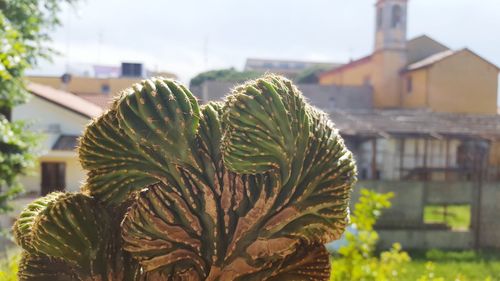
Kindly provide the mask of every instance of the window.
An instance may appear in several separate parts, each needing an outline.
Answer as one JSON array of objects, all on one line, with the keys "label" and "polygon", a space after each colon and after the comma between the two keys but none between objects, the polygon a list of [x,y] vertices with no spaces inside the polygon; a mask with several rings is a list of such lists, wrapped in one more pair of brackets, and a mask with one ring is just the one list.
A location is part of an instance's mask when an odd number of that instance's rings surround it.
[{"label": "window", "polygon": [[391,23],[392,28],[396,28],[397,27],[401,24],[402,20],[402,10],[401,6],[397,5],[394,5],[392,9],[392,25]]},{"label": "window", "polygon": [[409,76],[406,81],[407,91],[408,94],[411,94],[413,91],[413,80],[411,76]]},{"label": "window", "polygon": [[56,191],[65,191],[66,164],[63,162],[42,162],[41,165],[42,172],[41,195],[43,196],[49,193]]},{"label": "window", "polygon": [[110,92],[110,88],[109,84],[102,84],[101,87],[101,92],[105,94],[108,94]]},{"label": "window", "polygon": [[380,30],[382,28],[383,20],[383,10],[380,6],[378,9],[377,18],[377,28]]}]

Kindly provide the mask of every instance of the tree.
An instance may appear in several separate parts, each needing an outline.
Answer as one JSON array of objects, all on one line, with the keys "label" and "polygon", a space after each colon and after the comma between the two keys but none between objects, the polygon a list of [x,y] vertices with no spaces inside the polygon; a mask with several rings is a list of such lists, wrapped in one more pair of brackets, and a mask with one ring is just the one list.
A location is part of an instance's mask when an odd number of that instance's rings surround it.
[{"label": "tree", "polygon": [[247,80],[259,78],[263,74],[255,71],[238,71],[232,67],[228,69],[212,70],[201,73],[191,79],[190,83],[190,87],[200,86],[204,81],[222,81],[239,82],[243,82]]},{"label": "tree", "polygon": [[6,202],[22,190],[18,181],[19,176],[25,173],[35,162],[34,150],[37,137],[26,129],[26,122],[11,120],[12,107],[27,101],[29,96],[23,76],[26,69],[35,66],[39,58],[49,58],[54,52],[45,45],[50,39],[49,32],[60,23],[57,15],[63,2],[71,3],[75,0],[0,0],[0,211],[8,210]]}]

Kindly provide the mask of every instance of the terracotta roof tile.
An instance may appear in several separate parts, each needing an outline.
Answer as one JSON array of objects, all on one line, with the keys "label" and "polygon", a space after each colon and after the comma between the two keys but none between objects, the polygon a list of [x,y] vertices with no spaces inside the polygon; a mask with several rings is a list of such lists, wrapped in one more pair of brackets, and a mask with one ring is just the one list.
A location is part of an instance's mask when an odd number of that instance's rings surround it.
[{"label": "terracotta roof tile", "polygon": [[113,101],[113,97],[112,95],[100,94],[78,94],[78,96],[102,108],[103,109],[108,109],[111,105]]},{"label": "terracotta roof tile", "polygon": [[71,93],[60,90],[55,89],[51,87],[35,83],[29,83],[27,87],[29,91],[34,95],[81,115],[90,118],[96,117],[102,113],[103,109],[95,104],[90,102],[85,99]]}]

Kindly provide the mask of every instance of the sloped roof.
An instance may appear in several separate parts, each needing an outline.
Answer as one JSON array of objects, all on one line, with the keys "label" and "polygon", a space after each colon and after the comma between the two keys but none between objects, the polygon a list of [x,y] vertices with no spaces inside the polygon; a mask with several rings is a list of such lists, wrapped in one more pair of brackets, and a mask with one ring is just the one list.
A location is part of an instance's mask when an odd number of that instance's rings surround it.
[{"label": "sloped roof", "polygon": [[407,66],[406,71],[412,71],[424,68],[429,67],[439,62],[456,55],[460,53],[466,52],[471,54],[475,56],[481,60],[494,67],[498,70],[500,70],[499,67],[494,64],[476,53],[470,50],[471,49],[463,48],[465,49],[457,50],[449,50],[441,52],[414,63]]},{"label": "sloped roof", "polygon": [[411,45],[419,41],[426,41],[431,42],[437,45],[439,45],[443,48],[445,49],[449,49],[449,47],[448,47],[442,43],[431,37],[425,34],[421,34],[423,35],[417,36],[408,40],[407,41],[407,45]]},{"label": "sloped roof", "polygon": [[422,60],[416,62],[412,64],[408,65],[406,69],[409,71],[411,71],[431,66],[432,65],[449,57],[454,55],[460,51],[447,50],[442,52],[441,52],[428,57]]},{"label": "sloped roof", "polygon": [[396,110],[358,110],[356,111],[336,110],[329,113],[331,118],[342,134],[356,136],[370,135],[375,136],[385,136],[393,134],[425,135],[439,137],[440,135],[492,139],[500,139],[500,115],[487,115],[444,113],[433,112],[429,110],[400,109]]},{"label": "sloped roof", "polygon": [[106,109],[110,107],[114,99],[113,95],[109,94],[87,94],[79,93],[78,96],[102,108],[102,109]]},{"label": "sloped roof", "polygon": [[440,42],[426,35],[422,35],[411,39],[407,41],[407,56],[408,64],[412,64],[419,61],[438,53],[443,52],[451,49],[446,46]]},{"label": "sloped roof", "polygon": [[55,89],[51,87],[35,83],[29,83],[27,86],[29,92],[38,97],[85,117],[90,118],[95,117],[99,115],[103,112],[102,108],[78,96],[71,93],[60,90]]}]

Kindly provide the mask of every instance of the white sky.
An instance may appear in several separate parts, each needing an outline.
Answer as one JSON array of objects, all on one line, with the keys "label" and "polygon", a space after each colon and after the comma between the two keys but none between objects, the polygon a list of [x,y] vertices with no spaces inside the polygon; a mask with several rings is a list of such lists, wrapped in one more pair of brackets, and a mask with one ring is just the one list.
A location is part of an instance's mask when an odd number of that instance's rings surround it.
[{"label": "white sky", "polygon": [[[64,55],[55,58],[53,64],[44,63],[33,73],[54,74],[60,75],[64,70],[66,64],[83,63],[118,64],[122,61],[143,62],[148,68],[175,72],[185,83],[194,75],[204,70],[234,66],[241,69],[247,57],[347,62],[351,58],[363,56],[371,52],[374,39],[374,0],[156,0],[83,0],[74,8],[64,9],[62,14],[63,26],[53,33],[53,46]],[[500,0],[409,0],[409,37],[427,34],[454,49],[467,47],[500,66]]]}]

